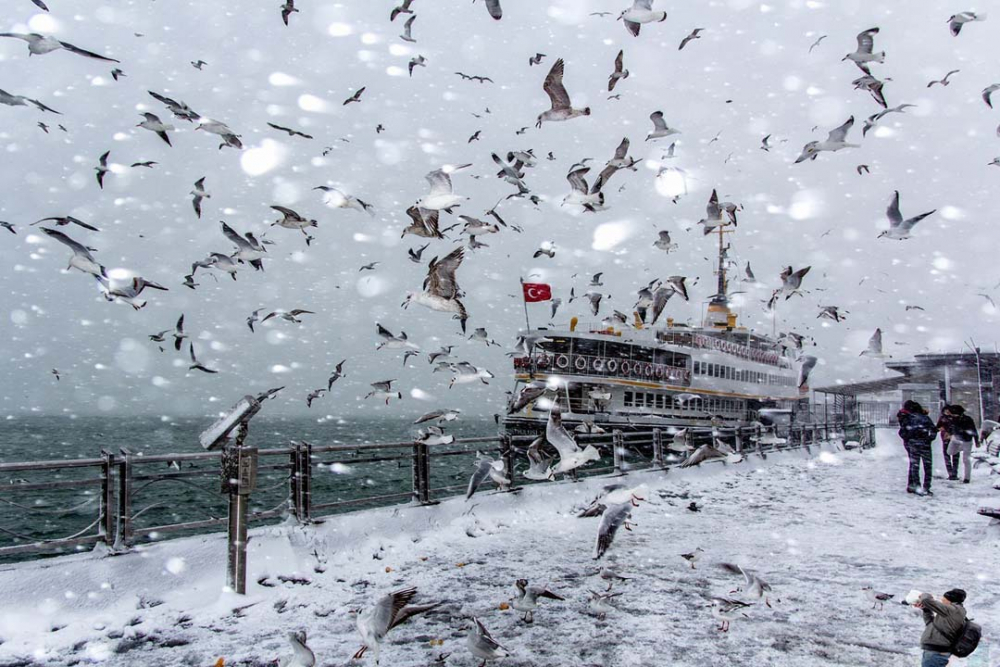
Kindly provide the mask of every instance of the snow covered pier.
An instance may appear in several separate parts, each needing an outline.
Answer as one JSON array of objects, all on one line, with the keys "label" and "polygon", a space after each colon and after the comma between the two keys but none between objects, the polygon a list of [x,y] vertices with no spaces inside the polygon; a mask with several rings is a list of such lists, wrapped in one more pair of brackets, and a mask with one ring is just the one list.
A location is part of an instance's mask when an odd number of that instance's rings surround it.
[{"label": "snow covered pier", "polygon": [[[0,665],[213,665],[221,657],[227,665],[267,665],[290,653],[286,633],[305,629],[319,665],[348,665],[360,644],[351,610],[368,608],[381,594],[416,585],[420,601],[446,601],[440,608],[392,630],[382,648],[381,663],[401,666],[478,665],[466,649],[464,629],[475,615],[513,655],[496,664],[516,666],[611,665],[848,665],[913,666],[922,623],[916,611],[892,602],[877,610],[861,589],[868,586],[901,597],[911,589],[939,592],[958,585],[969,591],[968,610],[987,631],[1000,626],[1000,602],[995,581],[1000,528],[970,512],[994,494],[980,468],[970,486],[937,481],[934,497],[922,498],[904,493],[906,459],[893,433],[886,431],[875,449],[846,451],[834,445],[772,453],[765,460],[751,453],[742,464],[631,473],[625,478],[629,485],[647,484],[649,500],[633,510],[634,530],[619,532],[603,561],[592,559],[598,519],[578,519],[574,513],[596,495],[607,479],[530,486],[515,494],[485,492],[468,502],[458,497],[433,506],[390,507],[343,515],[321,525],[284,524],[251,531],[248,595],[224,592],[225,537],[205,535],[140,546],[120,557],[82,554],[4,566],[0,571]],[[743,583],[717,564],[735,562],[770,583],[769,606],[759,599],[722,634],[707,604],[710,596],[727,595]],[[518,577],[549,586],[567,600],[544,600],[530,626],[509,606]],[[613,610],[601,621],[588,613],[588,591],[607,587],[594,571],[608,565],[630,579],[614,584]],[[703,549],[694,569],[679,555]]]}]

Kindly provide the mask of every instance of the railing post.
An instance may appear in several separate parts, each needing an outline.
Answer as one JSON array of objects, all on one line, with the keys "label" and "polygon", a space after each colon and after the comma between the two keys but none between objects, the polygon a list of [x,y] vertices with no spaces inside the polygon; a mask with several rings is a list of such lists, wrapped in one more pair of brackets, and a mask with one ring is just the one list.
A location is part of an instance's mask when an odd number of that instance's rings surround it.
[{"label": "railing post", "polygon": [[665,467],[665,464],[663,456],[662,439],[662,432],[658,427],[652,430],[653,448],[653,453],[654,465],[661,468]]},{"label": "railing post", "polygon": [[311,481],[312,459],[312,445],[307,442],[303,442],[301,448],[301,461],[299,466],[300,480],[301,509],[302,515],[299,520],[306,523],[311,523]]},{"label": "railing post", "polygon": [[516,450],[515,450],[512,437],[508,434],[500,435],[501,455],[504,461],[506,472],[510,481],[510,485],[506,491],[511,491],[517,488],[515,467],[516,465]]},{"label": "railing post", "polygon": [[113,508],[114,498],[113,472],[114,468],[114,454],[102,449],[101,454],[103,461],[101,468],[102,481],[101,490],[101,500],[99,534],[103,536],[104,542],[109,548],[113,548],[115,537],[114,514]]},{"label": "railing post", "polygon": [[742,454],[743,450],[743,439],[742,430],[738,425],[735,431],[735,451]]},{"label": "railing post", "polygon": [[289,457],[289,461],[291,468],[289,480],[290,482],[290,501],[292,513],[297,521],[301,523],[303,520],[301,502],[300,443],[296,442],[292,442]]},{"label": "railing post", "polygon": [[424,493],[425,485],[422,480],[423,473],[422,456],[422,451],[426,448],[426,444],[415,441],[412,446],[411,474],[412,488],[412,503],[424,504]]},{"label": "railing post", "polygon": [[117,514],[118,526],[114,543],[114,551],[123,551],[128,549],[132,546],[133,533],[131,511],[132,474],[132,453],[126,448],[120,448],[121,459],[118,464],[118,480],[119,484],[118,497],[118,509]]},{"label": "railing post", "polygon": [[228,494],[228,523],[227,586],[236,593],[242,595],[246,593],[247,547],[247,531],[250,496],[256,484],[258,461],[258,449],[243,446],[248,430],[244,422],[239,428],[235,441],[224,446],[220,462],[221,472],[222,492]]},{"label": "railing post", "polygon": [[615,474],[620,475],[625,475],[623,455],[624,451],[624,437],[622,431],[618,429],[614,429],[612,433],[613,461]]}]

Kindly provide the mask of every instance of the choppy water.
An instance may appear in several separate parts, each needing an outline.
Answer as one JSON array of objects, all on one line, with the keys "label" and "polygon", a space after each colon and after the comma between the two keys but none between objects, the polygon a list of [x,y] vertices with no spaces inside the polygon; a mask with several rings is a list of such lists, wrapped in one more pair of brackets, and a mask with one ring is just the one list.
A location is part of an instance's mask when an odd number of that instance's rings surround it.
[{"label": "choppy water", "polygon": [[[140,476],[171,471],[164,463],[142,464],[142,456],[203,451],[198,443],[198,434],[213,421],[208,418],[164,421],[155,417],[116,418],[100,417],[36,417],[12,419],[0,424],[0,462],[99,458],[102,448],[116,454],[125,447],[136,455],[132,510],[136,529],[226,516],[226,498],[220,493],[217,459],[184,464],[182,472],[206,471],[206,475],[185,477],[184,482],[143,480]],[[99,516],[100,486],[51,490],[18,490],[19,484],[99,478],[98,468],[37,472],[16,472],[0,477],[0,547],[43,539],[62,538],[85,528]],[[322,454],[316,457],[312,480],[313,504],[337,502],[411,491],[412,485],[410,460],[362,460],[410,454],[409,448],[402,449]],[[319,421],[308,418],[284,418],[261,415],[253,420],[246,445],[262,448],[284,447],[292,440],[306,440],[315,445],[348,445],[411,441],[417,430],[408,420]],[[493,445],[470,446],[454,445],[434,450],[442,454],[431,458],[431,486],[440,487],[465,484],[477,449],[486,453]],[[264,466],[287,463],[287,457],[261,457],[257,488],[252,497],[252,510],[263,511],[282,506],[288,496],[288,470],[269,470]],[[498,429],[492,420],[450,422],[447,431],[458,438],[495,435]],[[136,536],[137,543],[178,534]],[[364,502],[358,508],[401,500]],[[205,529],[219,531],[224,526]]]}]

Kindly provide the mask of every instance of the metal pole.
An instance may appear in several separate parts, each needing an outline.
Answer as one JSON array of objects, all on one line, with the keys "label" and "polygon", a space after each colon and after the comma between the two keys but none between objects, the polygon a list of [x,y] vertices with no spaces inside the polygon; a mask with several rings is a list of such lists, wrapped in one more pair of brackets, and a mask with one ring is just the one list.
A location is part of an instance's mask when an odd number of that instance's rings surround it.
[{"label": "metal pole", "polygon": [[227,586],[236,593],[241,595],[246,593],[246,555],[247,533],[247,520],[249,497],[238,493],[229,493]]},{"label": "metal pole", "polygon": [[243,444],[248,433],[248,424],[244,422],[237,427],[235,443],[224,447],[221,459],[222,490],[228,494],[229,505],[227,538],[228,542],[227,567],[227,586],[236,593],[241,595],[246,593],[247,545],[247,530],[250,495],[256,482],[258,452],[256,448],[244,448]]},{"label": "metal pole", "polygon": [[411,468],[412,486],[412,502],[426,505],[427,499],[427,484],[424,478],[424,452],[427,446],[426,443],[414,442],[412,449],[412,464]]},{"label": "metal pole", "polygon": [[621,475],[625,474],[623,457],[624,443],[624,436],[620,429],[614,429],[612,433],[613,457],[613,462],[615,474]]},{"label": "metal pole", "polygon": [[516,460],[516,451],[514,447],[512,437],[507,434],[500,436],[501,452],[510,481],[508,492],[517,488],[515,472]]},{"label": "metal pole", "polygon": [[101,453],[103,460],[101,468],[102,480],[100,518],[99,534],[103,536],[105,544],[109,547],[113,547],[115,531],[113,506],[114,502],[114,487],[113,482],[114,454],[102,449]]},{"label": "metal pole", "polygon": [[300,491],[302,500],[301,505],[303,516],[301,520],[307,523],[311,522],[311,479],[312,457],[312,445],[307,442],[303,442],[301,448],[301,460],[299,469],[300,475]]},{"label": "metal pole", "polygon": [[524,282],[523,278],[520,278],[520,283],[522,287],[522,300],[524,308],[525,317],[526,323],[526,330],[530,331],[530,323],[528,315],[527,302],[524,293]]},{"label": "metal pole", "polygon": [[299,454],[299,443],[293,442],[291,451],[289,455],[289,460],[291,467],[291,471],[289,479],[290,483],[290,488],[289,493],[292,512],[298,522],[302,523],[301,492],[301,481],[300,466],[301,458]]},{"label": "metal pole", "polygon": [[664,467],[665,464],[663,456],[662,443],[662,434],[661,429],[657,428],[652,430],[653,448],[653,453],[654,465],[658,467]]},{"label": "metal pole", "polygon": [[132,467],[132,454],[127,448],[120,448],[121,459],[119,465],[118,519],[119,523],[114,546],[115,550],[126,550],[131,547],[133,535],[131,517]]}]

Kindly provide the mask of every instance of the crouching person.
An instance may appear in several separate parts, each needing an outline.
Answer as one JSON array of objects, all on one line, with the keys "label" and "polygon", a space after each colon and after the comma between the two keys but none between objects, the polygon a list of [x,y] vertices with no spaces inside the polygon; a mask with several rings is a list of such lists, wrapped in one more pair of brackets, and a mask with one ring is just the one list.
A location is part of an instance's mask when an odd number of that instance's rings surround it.
[{"label": "crouching person", "polygon": [[922,594],[914,607],[922,609],[925,628],[920,640],[920,646],[923,652],[921,667],[945,667],[953,654],[956,642],[962,635],[966,622],[966,611],[963,605],[967,595],[962,589],[954,589],[945,593],[942,598],[936,600],[928,593]]}]

